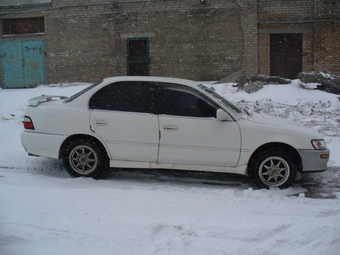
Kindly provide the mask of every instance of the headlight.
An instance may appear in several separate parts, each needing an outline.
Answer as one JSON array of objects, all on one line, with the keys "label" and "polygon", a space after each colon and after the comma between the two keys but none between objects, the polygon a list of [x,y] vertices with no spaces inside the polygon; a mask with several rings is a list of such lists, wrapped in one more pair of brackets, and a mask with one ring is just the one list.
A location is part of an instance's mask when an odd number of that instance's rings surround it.
[{"label": "headlight", "polygon": [[327,149],[327,147],[326,142],[322,139],[315,139],[311,141],[313,146],[316,150],[323,150]]}]

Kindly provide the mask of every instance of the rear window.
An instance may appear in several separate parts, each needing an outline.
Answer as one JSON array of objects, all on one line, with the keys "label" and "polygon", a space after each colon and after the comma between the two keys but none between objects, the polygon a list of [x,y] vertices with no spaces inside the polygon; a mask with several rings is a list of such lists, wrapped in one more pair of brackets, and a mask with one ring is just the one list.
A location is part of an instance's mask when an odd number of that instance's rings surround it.
[{"label": "rear window", "polygon": [[95,83],[82,90],[75,94],[71,96],[64,100],[65,103],[68,103],[72,101],[85,93],[95,87],[102,82],[97,82],[99,83]]}]

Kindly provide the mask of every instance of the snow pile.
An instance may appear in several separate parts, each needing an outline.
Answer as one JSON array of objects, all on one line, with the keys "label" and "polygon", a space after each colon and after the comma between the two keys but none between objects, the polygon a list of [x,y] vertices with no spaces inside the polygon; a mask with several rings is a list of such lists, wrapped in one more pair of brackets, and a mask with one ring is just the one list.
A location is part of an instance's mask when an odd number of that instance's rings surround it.
[{"label": "snow pile", "polygon": [[[232,186],[150,181],[110,178],[98,181],[84,178],[72,179],[63,169],[60,161],[41,158],[28,157],[20,143],[20,133],[23,129],[21,124],[28,99],[43,94],[65,95],[69,96],[89,85],[81,84],[74,86],[57,84],[52,86],[43,86],[33,89],[0,90],[0,255],[70,254],[75,255],[100,254],[224,254],[236,255],[293,254],[323,254],[338,255],[340,250],[340,194],[334,193],[339,199],[312,199],[304,196],[305,190],[297,184],[286,190],[255,190],[248,185]],[[259,112],[290,119],[310,127],[320,132],[325,136],[332,153],[329,166],[340,167],[339,111],[340,103],[337,96],[319,91],[302,89],[296,80],[289,85],[268,85],[256,93],[250,94],[240,91],[228,84],[212,85],[217,92],[250,111]]]}]

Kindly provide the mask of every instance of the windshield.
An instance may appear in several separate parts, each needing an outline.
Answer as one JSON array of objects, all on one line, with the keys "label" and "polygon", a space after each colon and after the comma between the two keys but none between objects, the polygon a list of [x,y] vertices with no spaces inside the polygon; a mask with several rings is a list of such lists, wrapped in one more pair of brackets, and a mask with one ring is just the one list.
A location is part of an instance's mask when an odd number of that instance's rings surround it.
[{"label": "windshield", "polygon": [[89,86],[73,95],[64,100],[65,103],[68,103],[72,101],[82,95],[96,86],[100,83],[101,83],[100,81],[99,83],[95,83]]},{"label": "windshield", "polygon": [[237,113],[242,113],[242,110],[240,109],[236,106],[223,97],[219,94],[217,93],[213,90],[202,84],[200,84],[199,87],[205,91],[209,93],[216,99],[221,102],[225,105],[230,108]]}]

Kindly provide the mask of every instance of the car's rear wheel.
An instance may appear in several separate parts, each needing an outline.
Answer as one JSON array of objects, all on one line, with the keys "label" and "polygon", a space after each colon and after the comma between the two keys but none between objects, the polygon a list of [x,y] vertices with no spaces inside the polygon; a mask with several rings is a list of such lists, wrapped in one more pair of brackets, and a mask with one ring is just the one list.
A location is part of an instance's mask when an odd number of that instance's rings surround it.
[{"label": "car's rear wheel", "polygon": [[80,139],[78,140],[73,140],[67,145],[63,160],[64,165],[69,174],[74,177],[87,177],[98,178],[105,169],[108,168],[108,159],[105,150],[98,143],[84,139]]},{"label": "car's rear wheel", "polygon": [[277,187],[282,188],[286,188],[290,187],[296,176],[297,167],[297,163],[295,154],[291,151],[281,147],[276,148],[268,148],[263,150],[256,154],[254,158],[250,162],[249,170],[251,175],[254,179],[256,184],[260,187],[264,188]]}]

